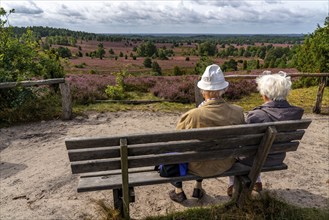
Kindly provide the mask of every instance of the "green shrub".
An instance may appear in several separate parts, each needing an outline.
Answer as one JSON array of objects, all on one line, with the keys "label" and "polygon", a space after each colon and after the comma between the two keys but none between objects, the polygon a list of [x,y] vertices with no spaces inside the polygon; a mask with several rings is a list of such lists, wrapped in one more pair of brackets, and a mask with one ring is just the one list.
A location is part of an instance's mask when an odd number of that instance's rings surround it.
[{"label": "green shrub", "polygon": [[117,100],[121,100],[127,98],[127,97],[124,90],[121,86],[115,85],[117,86],[107,86],[106,90],[105,91],[105,92],[110,99]]},{"label": "green shrub", "polygon": [[74,66],[74,67],[79,68],[84,68],[88,65],[84,62],[83,63],[75,65]]},{"label": "green shrub", "polygon": [[36,88],[28,88],[8,89],[4,90],[9,94],[18,93],[17,99],[11,101],[9,105],[1,106],[0,117],[0,127],[16,123],[23,122],[38,121],[43,120],[47,120],[60,117],[61,111],[61,98],[59,94],[46,87],[40,87]]},{"label": "green shrub", "polygon": [[97,72],[97,71],[92,69],[92,70],[89,71],[89,74],[96,74]]},{"label": "green shrub", "polygon": [[125,70],[114,74],[116,77],[116,85],[114,86],[108,85],[105,91],[105,92],[110,99],[118,100],[122,100],[123,99],[128,98],[128,96],[126,92],[126,86],[124,80],[127,75],[129,74]]}]

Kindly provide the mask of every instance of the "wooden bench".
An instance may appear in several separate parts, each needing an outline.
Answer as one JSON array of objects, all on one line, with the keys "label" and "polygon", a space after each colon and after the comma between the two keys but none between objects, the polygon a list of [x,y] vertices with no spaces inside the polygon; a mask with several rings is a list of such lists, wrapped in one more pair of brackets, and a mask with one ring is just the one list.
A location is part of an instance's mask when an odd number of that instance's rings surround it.
[{"label": "wooden bench", "polygon": [[158,172],[154,170],[154,166],[161,164],[169,164],[196,161],[255,155],[255,159],[252,168],[238,162],[234,164],[232,168],[221,175],[208,177],[209,178],[229,176],[235,176],[235,192],[237,192],[233,197],[238,204],[243,204],[244,199],[249,196],[260,172],[264,172],[288,169],[286,164],[268,167],[263,166],[268,153],[296,151],[299,143],[311,121],[312,120],[297,120],[295,121],[288,121],[216,127],[185,130],[175,130],[166,132],[90,138],[72,138],[65,140],[73,174],[80,174],[79,184],[77,188],[78,192],[105,190],[113,190],[114,207],[119,209],[125,218],[129,218],[129,202],[134,202],[134,187],[139,186],[167,183],[174,181],[183,181],[200,179],[200,177],[190,174],[179,177],[160,177]]}]

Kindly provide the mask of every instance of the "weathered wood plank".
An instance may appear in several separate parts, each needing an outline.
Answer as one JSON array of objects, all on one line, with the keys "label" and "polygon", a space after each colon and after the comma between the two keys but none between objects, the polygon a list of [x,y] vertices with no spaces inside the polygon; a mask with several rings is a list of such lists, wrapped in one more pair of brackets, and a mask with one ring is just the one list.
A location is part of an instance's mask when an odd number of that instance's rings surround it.
[{"label": "weathered wood plank", "polygon": [[27,87],[41,85],[47,85],[56,84],[65,83],[65,79],[63,78],[56,78],[52,79],[39,80],[31,81],[26,81],[12,82],[8,82],[0,83],[0,89],[9,88],[13,88],[17,86]]},{"label": "weathered wood plank", "polygon": [[125,219],[129,219],[129,187],[128,168],[128,152],[127,141],[124,137],[123,139],[120,139],[120,145],[121,165],[121,172],[122,180],[123,200],[123,216]]},{"label": "weathered wood plank", "polygon": [[[207,141],[192,140],[190,141],[163,143],[131,145],[129,146],[128,153],[129,156],[134,156],[150,154],[159,154],[173,152],[195,151],[214,150],[216,149],[235,148],[241,145],[252,145],[259,144],[262,138],[263,134],[252,134],[250,135],[243,135],[238,137],[226,138],[222,138],[217,140]],[[70,161],[88,160],[120,157],[120,152],[119,147],[114,146],[110,147],[106,147],[78,149],[68,150],[68,153]],[[284,142],[288,142],[294,140],[301,140],[305,132],[304,130],[299,130],[291,132],[278,133],[275,140],[275,143]]]},{"label": "weathered wood plank", "polygon": [[236,201],[239,206],[240,207],[244,206],[249,197],[257,179],[266,160],[267,156],[270,151],[270,149],[277,133],[277,131],[275,127],[269,126],[259,146],[259,148],[256,154],[250,171],[248,175],[248,177],[250,181],[250,185],[242,185],[242,191],[240,195],[237,199]]},{"label": "weathered wood plank", "polygon": [[[322,77],[329,76],[329,73],[290,73],[286,75],[292,77]],[[249,79],[254,79],[260,76],[261,75],[247,75],[243,74],[245,75],[225,75],[225,78],[232,78]]]},{"label": "weathered wood plank", "polygon": [[108,147],[90,148],[76,149],[68,150],[68,154],[70,161],[92,160],[96,159],[113,158],[120,157],[120,147],[118,146],[111,146],[113,147]]},{"label": "weathered wood plank", "polygon": [[[114,189],[122,187],[121,175],[119,174],[117,175],[113,175],[109,176],[80,178],[78,189],[77,188],[78,192],[82,192],[102,190]],[[144,172],[142,175],[137,173],[131,174],[129,176],[129,184],[133,187],[137,186],[150,185],[155,184],[168,183],[172,181],[184,181],[200,179],[200,177],[190,174],[185,176],[177,177],[166,178],[164,177],[160,177],[158,173],[154,171],[150,172]],[[220,175],[208,177],[204,178],[210,178],[230,176],[239,175],[246,175],[250,171],[250,167],[239,163],[235,163],[231,169],[225,172]],[[288,168],[286,164],[276,166],[268,167],[262,167],[262,172],[266,172],[278,170],[283,170]]]},{"label": "weathered wood plank", "polygon": [[326,77],[321,77],[320,80],[319,86],[316,99],[315,106],[313,108],[313,113],[319,114],[321,113],[322,101],[323,96],[325,87],[326,87],[327,81],[328,76]]},{"label": "weathered wood plank", "polygon": [[91,138],[73,138],[65,140],[65,143],[68,150],[72,149],[76,149],[96,147],[119,146],[119,142],[120,138],[127,138],[129,144],[140,144],[162,142],[175,141],[190,140],[192,136],[195,139],[205,139],[224,138],[229,136],[233,134],[238,135],[255,134],[264,133],[268,126],[275,126],[278,132],[285,131],[293,131],[299,129],[306,129],[312,121],[308,119],[301,119],[303,120],[288,121],[274,122],[254,124],[249,124],[229,126],[215,127],[184,130],[152,133],[150,134],[133,134],[126,137],[120,136],[107,137]]},{"label": "weathered wood plank", "polygon": [[[256,153],[259,145],[255,145],[251,146],[245,146],[234,149],[228,149],[216,151],[212,151],[198,152],[192,151],[181,153],[164,154],[152,155],[136,156],[128,157],[128,167],[133,168],[140,167],[153,166],[161,164],[165,164],[195,161],[199,161],[215,159],[221,159],[226,158],[229,156],[235,157],[242,156],[250,156]],[[121,169],[120,158],[112,158],[110,159],[100,159],[96,160],[80,161],[72,162],[71,164],[72,174],[104,171],[116,169]],[[270,152],[274,153],[292,151],[296,150],[300,142],[292,142],[290,143],[283,143],[273,144]]]},{"label": "weathered wood plank", "polygon": [[69,85],[66,83],[60,83],[59,86],[62,97],[62,119],[64,120],[68,120],[72,119],[72,98]]},{"label": "weathered wood plank", "polygon": [[[119,170],[111,170],[105,171],[93,172],[82,174],[80,174],[80,178],[90,177],[97,176],[105,176],[121,174],[121,169],[117,169]],[[129,174],[134,173],[141,173],[145,172],[154,171],[155,166],[150,166],[146,167],[130,168],[128,168],[128,172]]]},{"label": "weathered wood plank", "polygon": [[277,132],[276,128],[271,126],[272,127],[269,127],[260,145],[256,154],[252,168],[248,176],[251,181],[251,185],[249,189],[250,193],[251,191],[253,186],[266,160],[267,156],[270,151],[272,145],[275,139]]}]

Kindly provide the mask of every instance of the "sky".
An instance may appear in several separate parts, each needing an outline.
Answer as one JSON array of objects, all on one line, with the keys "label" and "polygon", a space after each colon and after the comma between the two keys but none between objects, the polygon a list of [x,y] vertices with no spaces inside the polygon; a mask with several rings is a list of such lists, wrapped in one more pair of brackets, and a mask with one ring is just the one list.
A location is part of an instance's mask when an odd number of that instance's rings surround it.
[{"label": "sky", "polygon": [[9,16],[9,24],[13,26],[44,26],[96,33],[122,33],[126,34],[155,33],[171,34],[175,33],[188,34],[308,34],[314,32],[318,25],[323,26],[325,19],[329,14],[329,0],[205,0],[132,0],[128,1],[116,0],[97,1],[85,0],[81,1],[71,0],[54,1],[50,0],[0,0],[0,6],[6,10],[15,9],[15,13]]}]

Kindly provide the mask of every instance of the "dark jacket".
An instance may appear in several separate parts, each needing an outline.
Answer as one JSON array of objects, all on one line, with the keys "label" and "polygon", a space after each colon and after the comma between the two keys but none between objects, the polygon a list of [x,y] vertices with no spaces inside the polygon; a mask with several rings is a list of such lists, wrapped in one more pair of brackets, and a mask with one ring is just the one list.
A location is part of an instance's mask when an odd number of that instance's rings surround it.
[{"label": "dark jacket", "polygon": [[[269,122],[289,120],[297,120],[301,119],[304,112],[302,108],[290,105],[287,101],[284,100],[280,101],[274,101],[268,102],[262,105],[255,108],[247,114],[246,123],[258,123]],[[268,154],[267,160],[265,162],[264,166],[278,165],[282,163],[287,153],[275,153],[273,154]],[[254,158],[253,156],[245,158],[240,158],[241,162],[250,166],[251,166]]]}]

